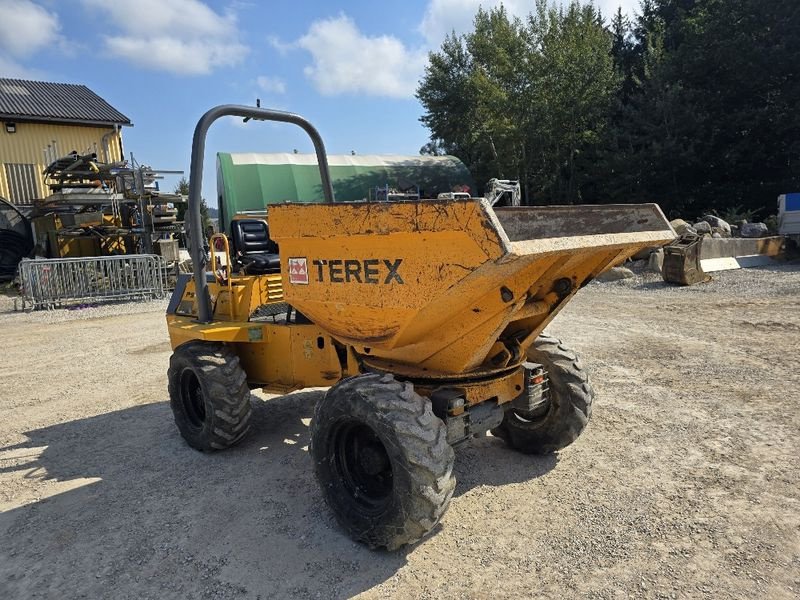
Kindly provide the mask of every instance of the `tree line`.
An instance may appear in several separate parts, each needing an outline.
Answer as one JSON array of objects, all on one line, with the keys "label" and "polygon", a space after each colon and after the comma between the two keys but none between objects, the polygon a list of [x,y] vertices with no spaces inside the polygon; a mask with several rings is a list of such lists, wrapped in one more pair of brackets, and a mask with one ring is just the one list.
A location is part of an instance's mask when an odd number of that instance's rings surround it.
[{"label": "tree line", "polygon": [[430,142],[421,149],[422,154],[452,154],[464,161],[479,184],[493,177],[521,180],[525,204],[548,204],[658,202],[669,216],[693,217],[708,211],[732,218],[774,214],[777,194],[800,190],[800,1],[788,0],[643,0],[632,18],[619,11],[608,21],[594,5],[576,0],[563,7],[538,0],[526,19],[512,18],[503,7],[478,11],[469,34],[448,36],[439,50],[432,52],[416,94],[424,110],[421,121],[430,130]]}]

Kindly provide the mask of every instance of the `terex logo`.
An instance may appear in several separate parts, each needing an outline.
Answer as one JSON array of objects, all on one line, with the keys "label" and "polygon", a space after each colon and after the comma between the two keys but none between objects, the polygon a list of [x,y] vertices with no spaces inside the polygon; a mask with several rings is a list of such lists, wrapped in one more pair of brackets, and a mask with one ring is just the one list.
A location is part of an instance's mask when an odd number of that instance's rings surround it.
[{"label": "terex logo", "polygon": [[293,284],[309,284],[307,261],[306,258],[293,257],[288,259],[289,282]]},{"label": "terex logo", "polygon": [[394,281],[399,284],[405,284],[398,271],[403,259],[366,259],[362,260],[348,259],[330,259],[328,260],[313,260],[312,264],[316,267],[316,282],[342,283],[388,284]]}]

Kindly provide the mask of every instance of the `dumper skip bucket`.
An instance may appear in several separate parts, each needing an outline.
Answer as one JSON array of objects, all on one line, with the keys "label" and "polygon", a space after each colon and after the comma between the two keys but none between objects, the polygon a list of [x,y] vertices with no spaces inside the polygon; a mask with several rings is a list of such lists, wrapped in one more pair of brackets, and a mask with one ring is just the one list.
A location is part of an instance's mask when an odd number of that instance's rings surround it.
[{"label": "dumper skip bucket", "polygon": [[676,235],[656,204],[492,208],[484,199],[459,200],[440,201],[271,205],[269,212],[271,236],[280,246],[285,300],[344,344],[350,345],[370,362],[402,375],[405,366],[432,378],[472,372],[478,374],[494,372],[520,362],[520,356],[571,297],[598,274],[643,249],[672,241]]}]

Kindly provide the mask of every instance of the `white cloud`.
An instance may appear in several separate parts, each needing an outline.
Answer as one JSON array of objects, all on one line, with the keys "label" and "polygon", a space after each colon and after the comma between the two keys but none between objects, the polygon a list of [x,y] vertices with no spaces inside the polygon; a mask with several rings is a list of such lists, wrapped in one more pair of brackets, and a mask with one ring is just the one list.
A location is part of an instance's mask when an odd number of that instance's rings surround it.
[{"label": "white cloud", "polygon": [[27,67],[19,61],[27,58],[39,51],[54,45],[62,52],[67,51],[69,48],[60,34],[60,23],[57,15],[29,0],[0,0],[0,76],[27,79],[40,79],[45,76],[39,71]]},{"label": "white cloud", "polygon": [[14,57],[26,57],[45,47],[58,41],[60,27],[58,16],[29,0],[0,0],[0,52]]},{"label": "white cloud", "polygon": [[[422,20],[419,26],[419,30],[431,46],[438,46],[451,31],[461,34],[465,33],[471,29],[474,17],[480,6],[486,9],[493,8],[501,4],[501,0],[430,0],[427,6]],[[527,14],[533,9],[533,2],[527,3],[506,0],[502,3],[510,15],[521,16]],[[527,4],[527,6],[517,6],[517,4]]]},{"label": "white cloud", "polygon": [[238,129],[244,129],[247,127],[248,123],[244,121],[242,117],[228,116],[225,117],[225,121],[232,126]]},{"label": "white cloud", "polygon": [[20,61],[49,46],[55,45],[60,48],[64,42],[59,33],[60,25],[57,15],[48,11],[30,0],[0,0],[0,77],[6,77],[26,79],[40,79],[44,77],[40,71],[26,67]]},{"label": "white cloud", "polygon": [[280,94],[286,93],[287,85],[281,78],[265,76],[257,76],[256,83],[261,90],[267,93]]},{"label": "white cloud", "polygon": [[[301,47],[311,54],[312,63],[303,70],[319,92],[326,96],[353,93],[402,98],[412,97],[427,60],[427,50],[438,48],[447,34],[454,30],[458,35],[471,30],[474,16],[479,7],[494,8],[502,3],[510,15],[524,18],[536,8],[534,0],[429,0],[418,28],[426,43],[421,47],[414,47],[391,35],[369,36],[361,32],[351,18],[343,14],[337,17],[314,21],[305,35],[296,41],[287,43],[274,36],[267,37],[267,42],[282,55]],[[608,20],[619,6],[630,14],[637,8],[639,0],[594,0]],[[569,0],[552,0],[564,4]]]},{"label": "white cloud", "polygon": [[12,59],[0,54],[0,77],[27,79],[43,79],[43,74],[37,70],[30,69]]},{"label": "white cloud", "polygon": [[411,49],[395,37],[387,35],[371,37],[364,35],[349,17],[342,15],[338,17],[313,22],[307,33],[296,42],[297,46],[309,52],[312,57],[312,64],[303,70],[323,95],[335,95],[347,93],[362,93],[371,95],[401,98],[412,97],[427,59],[424,49]]},{"label": "white cloud", "polygon": [[220,15],[199,0],[83,0],[84,4],[91,8],[105,13],[120,31],[116,34],[104,36],[107,50],[112,54],[144,67],[184,75],[199,75],[209,73],[218,67],[235,65],[241,61],[249,50],[240,42],[235,14]]},{"label": "white cloud", "polygon": [[619,7],[621,7],[624,14],[627,14],[631,19],[638,10],[639,12],[640,4],[639,0],[601,0],[595,3],[601,10],[607,21],[611,19]]},{"label": "white cloud", "polygon": [[[419,30],[429,44],[434,47],[439,46],[446,36],[453,30],[458,34],[463,34],[471,30],[475,13],[481,5],[484,9],[494,8],[502,4],[510,15],[524,18],[535,9],[535,3],[531,0],[430,0],[426,8]],[[602,13],[608,21],[616,12],[619,6],[630,15],[639,8],[639,0],[595,0],[594,4],[601,9]],[[561,0],[560,4],[566,4],[568,0]]]},{"label": "white cloud", "polygon": [[285,56],[291,51],[297,48],[296,43],[289,43],[282,41],[278,36],[272,35],[267,36],[267,41],[281,56]]}]

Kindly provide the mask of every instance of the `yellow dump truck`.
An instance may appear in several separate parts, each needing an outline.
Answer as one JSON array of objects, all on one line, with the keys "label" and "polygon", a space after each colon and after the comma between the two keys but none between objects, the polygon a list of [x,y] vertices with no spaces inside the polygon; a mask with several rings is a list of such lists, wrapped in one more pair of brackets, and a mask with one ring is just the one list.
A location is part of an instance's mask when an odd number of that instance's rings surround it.
[{"label": "yellow dump truck", "polygon": [[208,111],[196,126],[192,155],[189,207],[193,239],[201,239],[199,211],[205,137],[211,122],[226,115],[293,123],[303,128],[313,140],[319,164],[322,202],[270,205],[267,220],[242,218],[231,223],[231,238],[219,235],[211,241],[227,258],[224,265],[206,261],[199,244],[193,244],[194,278],[181,278],[168,308],[167,321],[173,351],[168,374],[171,405],[179,431],[191,447],[208,452],[239,443],[250,427],[252,387],[280,393],[316,386],[330,387],[313,411],[310,452],[322,493],[344,529],[355,539],[374,547],[395,548],[419,540],[435,526],[448,506],[455,487],[453,446],[490,430],[512,448],[527,453],[552,453],[574,442],[589,421],[594,393],[585,369],[575,353],[542,331],[564,305],[598,273],[645,248],[671,241],[675,235],[657,205],[492,208],[484,198],[386,202],[337,203],[333,197],[324,146],[315,128],[296,114],[226,104]]}]

